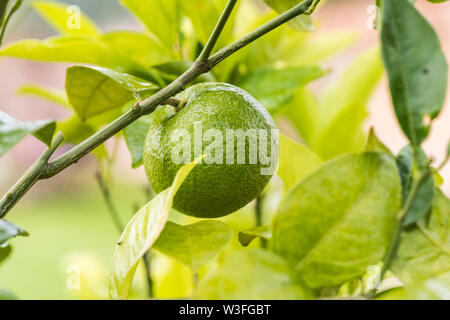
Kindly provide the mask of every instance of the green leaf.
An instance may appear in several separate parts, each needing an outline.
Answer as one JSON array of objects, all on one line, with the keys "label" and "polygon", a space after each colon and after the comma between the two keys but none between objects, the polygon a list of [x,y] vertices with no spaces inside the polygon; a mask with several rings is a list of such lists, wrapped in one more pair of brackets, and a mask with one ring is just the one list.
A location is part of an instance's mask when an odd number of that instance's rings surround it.
[{"label": "green leaf", "polygon": [[77,144],[84,140],[88,137],[92,135],[95,131],[94,127],[86,123],[81,121],[77,115],[76,115],[58,123],[58,130],[63,132],[65,138],[65,142],[68,143]]},{"label": "green leaf", "polygon": [[132,168],[137,168],[143,164],[143,148],[147,134],[151,125],[153,121],[153,114],[142,117],[124,129],[124,135],[127,146],[132,158]]},{"label": "green leaf", "polygon": [[103,34],[100,37],[101,42],[107,44],[117,52],[122,55],[127,57],[145,68],[149,68],[154,65],[165,63],[175,58],[174,53],[166,48],[153,38],[147,34],[128,31],[116,31]]},{"label": "green leaf", "polygon": [[67,97],[66,93],[62,90],[47,88],[32,84],[22,85],[19,89],[18,87],[17,93],[22,95],[26,95],[39,97],[47,100],[59,105],[67,108],[72,109]]},{"label": "green leaf", "polygon": [[338,298],[347,298],[349,297],[362,298],[363,295],[370,295],[370,292],[379,286],[379,281],[381,274],[383,262],[378,263],[380,264],[368,267],[366,273],[361,277],[346,282],[342,285],[339,288],[337,295]]},{"label": "green leaf", "polygon": [[[429,213],[435,193],[435,183],[433,175],[430,175],[420,186],[412,203],[409,209],[405,214],[403,225],[408,226],[413,224]],[[413,160],[414,156],[412,147],[409,145],[402,149],[397,157],[397,163],[402,180],[403,188],[403,196],[405,200],[411,191],[411,186],[414,173],[412,170],[417,170],[422,174],[425,170],[429,170],[428,165],[428,159],[423,150],[419,149],[419,161],[418,168],[414,169],[413,166]]]},{"label": "green leaf", "polygon": [[[96,132],[103,122],[101,118],[105,116],[105,120],[108,119],[110,113],[106,113],[106,114],[96,117],[85,122],[82,122],[80,118],[76,115],[58,123],[58,131],[61,131],[64,135],[64,143],[70,143],[75,145],[80,143],[89,137]],[[103,158],[108,155],[105,146],[102,144],[93,151],[93,154],[99,158]],[[109,123],[114,119],[110,119],[105,123]],[[117,115],[112,118],[115,118],[119,115]]]},{"label": "green leaf", "polygon": [[139,97],[142,94],[153,92],[159,87],[156,85],[130,75],[120,73],[100,67],[90,67],[76,66],[68,69],[66,76],[66,90],[69,101],[79,116],[83,121],[92,117],[121,107],[135,96]]},{"label": "green leaf", "polygon": [[[73,12],[69,9],[69,5],[50,1],[34,1],[31,5],[33,6],[40,16],[59,32],[63,34],[73,34],[98,35],[100,32],[97,26],[85,15],[80,12]],[[79,17],[75,15],[79,13]]]},{"label": "green leaf", "polygon": [[275,69],[271,67],[264,67],[251,72],[239,81],[237,85],[247,91],[263,104],[264,107],[271,112],[274,112],[278,109],[292,100],[294,92],[300,87],[304,86],[310,82],[319,78],[326,74],[324,70],[318,67],[294,67],[279,69]]},{"label": "green leaf", "polygon": [[384,13],[382,35],[383,55],[384,61],[389,77],[390,90],[397,118],[404,132],[412,144],[416,146],[420,145],[428,135],[432,119],[437,117],[442,108],[445,97],[447,85],[447,73],[448,67],[437,35],[430,25],[414,7],[406,0],[384,0]]},{"label": "green leaf", "polygon": [[313,288],[334,287],[364,274],[367,268],[382,260],[393,238],[398,223],[396,217],[402,204],[400,179],[394,159],[384,154],[374,153],[366,153],[359,155],[346,155],[329,162],[298,184],[281,203],[272,227],[273,231],[272,244],[273,250],[294,265],[308,286]]},{"label": "green leaf", "polygon": [[31,122],[21,122],[13,118],[0,110],[0,156],[2,156],[10,149],[29,134],[33,134],[37,138],[50,146],[56,126],[55,121],[43,120]]},{"label": "green leaf", "polygon": [[409,226],[415,223],[430,212],[430,210],[435,193],[435,184],[433,175],[431,175],[420,187],[417,193],[409,210],[405,213],[405,217],[403,223],[404,226]]},{"label": "green leaf", "polygon": [[136,214],[129,222],[121,236],[117,245],[113,256],[112,269],[110,277],[109,290],[110,297],[115,299],[120,298],[126,299],[139,262],[144,255],[153,245],[160,235],[166,224],[169,212],[172,206],[173,199],[178,190],[187,176],[194,167],[196,162],[183,166],[178,172],[171,187],[160,193],[141,209]]},{"label": "green leaf", "polygon": [[17,236],[28,236],[28,234],[25,230],[18,226],[12,223],[5,220],[0,220],[0,246],[10,239]]},{"label": "green leaf", "polygon": [[258,249],[243,250],[235,251],[225,256],[219,263],[218,267],[203,278],[194,293],[194,299],[223,300],[237,300],[241,299],[252,300],[281,299],[296,299],[300,300],[311,299],[312,295],[297,282],[296,276],[283,259],[269,252]]},{"label": "green leaf", "polygon": [[239,232],[238,237],[238,239],[242,246],[246,247],[254,240],[259,237],[268,240],[270,240],[272,236],[270,226],[259,226],[243,231]]},{"label": "green leaf", "polygon": [[0,263],[1,263],[11,254],[12,248],[11,246],[7,244],[2,244],[4,245],[0,245]]},{"label": "green leaf", "polygon": [[14,294],[9,291],[5,289],[0,288],[0,300],[16,300],[18,299]]},{"label": "green leaf", "polygon": [[121,0],[121,3],[133,13],[147,28],[151,32],[170,50],[178,50],[180,45],[179,40],[179,34],[180,16],[178,0]]},{"label": "green leaf", "polygon": [[314,145],[314,139],[315,139],[322,120],[321,113],[322,115],[322,106],[313,92],[306,87],[302,87],[295,92],[292,101],[279,112],[285,114],[301,136],[303,141],[310,147]]},{"label": "green leaf", "polygon": [[233,232],[231,228],[223,222],[212,220],[207,220],[184,226],[173,223],[169,221],[153,246],[154,249],[174,258],[196,271],[215,256],[221,250],[225,247],[232,238]]},{"label": "green leaf", "polygon": [[348,105],[353,104],[357,102],[361,104],[366,104],[370,99],[380,80],[383,73],[383,66],[378,45],[368,49],[358,56],[352,64],[346,69],[344,73],[332,88],[330,89],[325,98],[325,111],[331,113],[327,117],[332,118]]},{"label": "green leaf", "polygon": [[[194,29],[195,35],[202,44],[205,45],[216,24],[220,17],[222,12],[226,5],[227,0],[216,0],[202,1],[200,2],[196,0],[184,0],[179,2],[184,14],[190,19]],[[219,38],[216,48],[222,48],[225,44],[229,43],[233,35],[233,30],[235,18],[235,13],[238,11],[240,3],[238,2],[227,22],[224,29]]]},{"label": "green leaf", "polygon": [[0,49],[0,56],[6,56],[40,61],[55,62],[66,62],[90,64],[112,69],[119,72],[123,72],[143,76],[148,74],[146,69],[129,58],[125,55],[113,49],[106,43],[101,42],[97,37],[82,35],[65,35],[42,40],[29,39],[15,42],[5,47]]},{"label": "green leaf", "polygon": [[400,279],[405,286],[405,290],[415,299],[450,299],[450,200],[440,191],[436,191],[436,195],[432,207],[432,213],[428,219],[423,219],[418,222],[417,226],[403,234],[397,256],[393,263],[392,270]]},{"label": "green leaf", "polygon": [[329,159],[345,153],[355,152],[359,152],[364,149],[365,139],[365,135],[362,129],[362,124],[367,115],[366,106],[383,73],[383,67],[378,46],[368,50],[355,60],[326,96],[323,108],[319,119],[315,120],[318,124],[317,137],[313,140],[312,149],[320,156],[324,159]]},{"label": "green leaf", "polygon": [[354,43],[357,38],[356,33],[345,31],[335,31],[327,30],[326,32],[316,33],[312,33],[307,36],[303,33],[294,32],[283,37],[283,41],[285,42],[281,55],[280,60],[291,66],[305,66],[319,64],[325,59],[330,57],[344,50]]},{"label": "green leaf", "polygon": [[379,140],[375,133],[375,131],[373,127],[371,127],[368,137],[366,145],[365,151],[379,152],[383,153],[383,152],[391,156],[393,156],[393,155],[389,149]]},{"label": "green leaf", "polygon": [[301,180],[313,172],[322,165],[323,161],[315,154],[306,147],[295,142],[289,138],[282,134],[280,134],[280,156],[279,161],[278,174],[284,183],[286,190],[289,190]]}]

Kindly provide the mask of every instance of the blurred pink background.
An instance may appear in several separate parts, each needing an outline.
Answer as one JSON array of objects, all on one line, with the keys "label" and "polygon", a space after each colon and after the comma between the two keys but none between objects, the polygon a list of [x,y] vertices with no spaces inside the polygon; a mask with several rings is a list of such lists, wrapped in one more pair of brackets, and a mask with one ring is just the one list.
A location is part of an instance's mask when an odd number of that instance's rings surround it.
[{"label": "blurred pink background", "polygon": [[[66,65],[62,64],[50,64],[5,58],[0,60],[0,108],[20,120],[61,119],[68,115],[66,111],[40,99],[20,96],[15,93],[15,89],[26,83],[38,83],[45,86],[63,89]],[[369,27],[374,15],[374,0],[330,0],[317,14],[320,30],[350,30],[359,32],[360,40],[346,52],[327,62],[326,66],[330,67],[335,71],[328,77],[335,77],[363,50],[377,43],[379,34]],[[368,128],[373,125],[377,134],[382,141],[395,152],[399,151],[407,142],[396,123],[389,96],[386,78],[385,77],[376,92],[369,106],[370,118],[364,125]],[[44,149],[43,145],[30,136],[24,140],[9,153],[0,159],[0,194],[3,195],[8,189]],[[86,173],[92,177],[97,165],[87,157],[50,181],[42,181],[39,188],[33,188],[28,197],[44,192],[51,192],[57,188],[74,189],[84,186]],[[450,97],[448,97],[443,112],[434,123],[431,134],[424,145],[425,151],[439,163],[443,160],[450,135]],[[419,0],[417,6],[435,28],[443,44],[443,49],[450,62],[450,2],[434,6],[424,0]],[[55,34],[33,13],[29,11],[20,15],[20,25],[12,26],[6,39],[6,43],[27,37],[43,38]],[[106,19],[100,24],[103,30],[124,29],[140,29],[139,24],[123,10],[115,8],[116,18]],[[130,156],[122,143],[118,165],[121,169],[117,171],[121,179],[145,181],[143,170],[131,170],[130,165]],[[99,17],[106,16],[102,10],[109,10],[105,1],[78,1],[81,8],[90,14],[85,6],[94,7]],[[446,181],[442,189],[450,196],[450,163],[440,172]]]}]

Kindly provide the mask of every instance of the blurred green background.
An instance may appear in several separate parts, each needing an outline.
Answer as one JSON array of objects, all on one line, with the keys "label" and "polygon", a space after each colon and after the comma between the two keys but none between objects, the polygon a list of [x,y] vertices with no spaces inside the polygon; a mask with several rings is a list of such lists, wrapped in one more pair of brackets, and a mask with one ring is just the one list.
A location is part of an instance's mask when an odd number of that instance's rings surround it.
[{"label": "blurred green background", "polygon": [[[10,216],[10,220],[26,229],[30,233],[30,237],[24,238],[16,238],[13,242],[13,253],[2,266],[0,274],[0,287],[6,288],[10,290],[21,299],[69,299],[75,297],[74,292],[67,287],[67,283],[70,279],[72,264],[95,263],[94,269],[99,268],[100,274],[104,281],[109,268],[114,247],[119,235],[113,224],[97,186],[88,183],[85,187],[73,192],[44,196],[38,200],[32,199],[27,200],[18,205]],[[133,213],[133,200],[138,191],[131,186],[121,186],[112,192],[123,221],[127,221]]]}]

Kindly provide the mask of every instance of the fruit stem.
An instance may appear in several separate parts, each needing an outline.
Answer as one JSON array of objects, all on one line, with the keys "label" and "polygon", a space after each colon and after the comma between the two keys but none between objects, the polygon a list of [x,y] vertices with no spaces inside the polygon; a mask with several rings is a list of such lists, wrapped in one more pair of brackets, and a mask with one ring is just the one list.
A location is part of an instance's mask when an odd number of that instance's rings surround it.
[{"label": "fruit stem", "polygon": [[176,108],[175,112],[177,112],[184,108],[184,107],[187,103],[187,99],[181,99],[183,100],[179,101],[178,105],[176,105]]},{"label": "fruit stem", "polygon": [[179,100],[174,98],[170,98],[166,99],[163,103],[160,104],[163,105],[169,105],[175,107],[177,107],[183,102]]}]

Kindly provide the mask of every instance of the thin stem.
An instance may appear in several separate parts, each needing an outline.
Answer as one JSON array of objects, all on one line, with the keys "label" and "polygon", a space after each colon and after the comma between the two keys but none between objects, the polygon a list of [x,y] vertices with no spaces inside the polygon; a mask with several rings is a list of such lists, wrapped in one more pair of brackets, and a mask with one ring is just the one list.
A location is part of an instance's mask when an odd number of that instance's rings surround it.
[{"label": "thin stem", "polygon": [[0,201],[0,218],[4,218],[9,211],[25,194],[40,178],[40,176],[47,165],[50,158],[63,141],[64,137],[62,133],[58,132],[54,139],[51,147],[44,151],[37,161],[28,169],[25,173],[7,193]]},{"label": "thin stem", "polygon": [[266,23],[252,31],[245,36],[220,50],[209,58],[209,65],[213,67],[232,54],[237,51],[241,49],[264,35],[280,26],[298,16],[307,12],[311,5],[313,4],[314,0],[305,0],[305,1],[295,6],[294,7]]},{"label": "thin stem", "polygon": [[3,0],[1,1],[0,2],[0,30],[2,30],[2,27],[4,19],[6,15],[7,8],[9,0]]},{"label": "thin stem", "polygon": [[96,172],[96,179],[106,204],[112,220],[120,236],[124,229],[124,226],[121,220],[115,205],[111,197],[110,191],[100,170]]},{"label": "thin stem", "polygon": [[237,0],[229,0],[213,31],[205,46],[200,54],[198,58],[199,61],[206,61],[209,57],[223,30],[236,4]]},{"label": "thin stem", "polygon": [[[416,197],[420,189],[423,184],[429,177],[432,173],[431,169],[427,169],[419,178],[414,180],[411,188],[407,198],[400,212],[397,216],[399,222],[396,231],[395,236],[387,253],[383,262],[383,266],[380,275],[380,279],[383,280],[385,274],[391,267],[393,262],[397,255],[401,240],[401,236],[403,231],[403,222],[405,218],[406,214],[411,208]],[[370,295],[374,297],[377,291],[377,287],[371,291]]]},{"label": "thin stem", "polygon": [[197,286],[199,278],[198,271],[193,271],[192,274],[192,279],[193,287],[195,288]]},{"label": "thin stem", "polygon": [[146,277],[148,289],[148,295],[151,299],[154,295],[153,290],[153,279],[151,275],[151,255],[150,251],[147,251],[144,255],[142,259],[143,259],[145,269],[146,273]]},{"label": "thin stem", "polygon": [[[262,207],[263,201],[263,197],[264,196],[260,195],[256,198],[255,209],[255,214],[256,222],[256,226],[262,226],[263,224],[263,212]],[[266,247],[267,249],[267,241],[264,237],[260,239],[261,243],[261,247],[265,249]]]},{"label": "thin stem", "polygon": [[410,210],[417,194],[422,186],[430,176],[433,172],[430,168],[427,168],[425,172],[418,178],[414,180],[413,181],[412,186],[402,209],[398,216],[398,220],[403,220],[408,211]]},{"label": "thin stem", "polygon": [[[182,75],[160,91],[143,101],[108,125],[61,156],[51,162],[47,166],[33,167],[33,174],[40,179],[46,179],[52,177],[76,162],[99,146],[126,127],[141,117],[154,111],[158,105],[162,104],[168,99],[185,89],[185,87],[202,74],[209,72],[212,68],[235,52],[239,50],[278,27],[299,15],[305,13],[314,2],[314,0],[306,0],[301,3],[251,32],[242,38],[227,46],[213,55],[205,61],[198,60]],[[32,186],[21,179],[16,190],[15,188],[13,197],[22,197],[25,192]],[[12,205],[5,206],[4,201],[0,201],[0,213],[4,216],[12,207]]]},{"label": "thin stem", "polygon": [[449,142],[448,150],[447,154],[445,158],[440,165],[439,164],[436,170],[438,172],[440,172],[447,164],[450,160],[450,144]]},{"label": "thin stem", "polygon": [[[144,254],[143,259],[146,275],[147,284],[148,288],[148,296],[152,299],[154,295],[153,288],[153,280],[151,272],[152,268],[150,267],[152,266],[151,259],[151,249]],[[144,192],[146,197],[146,201],[149,202],[153,199],[154,195],[150,186],[146,185],[144,188]]]},{"label": "thin stem", "polygon": [[[6,19],[4,19],[3,23],[0,24],[0,45],[1,45],[7,26],[11,18],[15,12],[19,9],[22,4],[23,0],[16,0],[16,1],[6,17]],[[6,6],[8,1],[3,1],[6,2]]]},{"label": "thin stem", "polygon": [[[112,198],[107,184],[100,170],[96,173],[96,178],[109,212],[115,226],[119,234],[119,235],[123,233],[124,227],[123,223],[122,223],[116,207]],[[143,260],[146,274],[146,278],[148,286],[148,294],[149,298],[153,298],[153,280],[151,276],[151,259],[150,252],[146,252],[143,257]],[[134,212],[138,210],[136,209]]]}]

